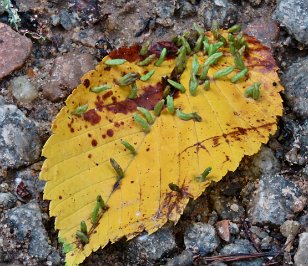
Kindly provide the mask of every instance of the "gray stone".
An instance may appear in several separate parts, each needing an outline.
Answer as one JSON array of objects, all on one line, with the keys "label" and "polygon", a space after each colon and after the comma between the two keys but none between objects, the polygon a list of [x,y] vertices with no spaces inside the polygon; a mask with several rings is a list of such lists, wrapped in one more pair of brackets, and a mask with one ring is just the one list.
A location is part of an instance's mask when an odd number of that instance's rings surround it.
[{"label": "gray stone", "polygon": [[33,201],[26,204],[12,209],[7,212],[7,220],[13,230],[14,228],[14,233],[18,241],[25,241],[27,238],[29,242],[28,251],[29,255],[36,257],[39,259],[45,259],[54,251],[53,247],[49,245],[48,241],[48,237],[42,222],[42,218],[40,209],[38,203]]},{"label": "gray stone", "polygon": [[48,77],[46,83],[44,87],[43,93],[46,98],[52,101],[57,101],[66,98],[76,86],[80,83],[80,79],[82,76],[84,74],[95,67],[96,62],[93,56],[89,54],[78,54],[70,53],[65,55],[57,57],[54,62],[49,79]]},{"label": "gray stone", "polygon": [[286,153],[285,157],[287,161],[291,164],[295,164],[303,166],[307,166],[308,162],[308,120],[306,119],[304,123],[301,125],[302,124],[297,124],[295,129],[294,136],[293,134],[295,140],[294,141],[290,150]]},{"label": "gray stone", "polygon": [[9,193],[0,193],[0,210],[1,208],[5,209],[9,209],[15,206],[17,199],[13,194]]},{"label": "gray stone", "polygon": [[212,0],[208,1],[204,1],[201,6],[200,10],[202,10],[203,14],[205,27],[210,30],[213,20],[216,20],[220,26],[228,27],[235,23],[237,19],[238,13],[238,8],[228,0]]},{"label": "gray stone", "polygon": [[52,15],[51,18],[51,24],[54,26],[58,26],[60,23],[60,17],[57,15]]},{"label": "gray stone", "polygon": [[295,39],[305,44],[308,44],[308,0],[280,0],[277,5],[276,9],[273,16],[284,26],[286,27],[290,34],[294,35]]},{"label": "gray stone", "polygon": [[253,158],[250,165],[248,170],[249,174],[254,176],[256,177],[260,177],[260,175],[265,174],[273,174],[277,173],[280,169],[280,164],[278,160],[275,156],[273,150],[265,146],[262,146],[259,152]]},{"label": "gray stone", "polygon": [[61,10],[60,15],[59,13],[59,17],[60,21],[59,22],[62,27],[66,30],[71,30],[74,26],[74,21],[70,13],[69,13],[65,10]]},{"label": "gray stone", "polygon": [[24,63],[30,54],[32,49],[32,43],[29,39],[13,30],[6,24],[0,23],[0,81],[4,77],[8,75],[13,71],[21,67]]},{"label": "gray stone", "polygon": [[[222,250],[220,251],[220,255],[227,255],[236,254],[247,253],[245,254],[255,253],[256,251],[253,246],[252,246],[248,240],[236,240],[234,243],[224,246]],[[252,260],[246,260],[234,262],[230,263],[230,265],[235,266],[262,266],[263,264],[263,260],[261,259],[256,259]]]},{"label": "gray stone", "polygon": [[180,11],[180,17],[182,18],[186,18],[191,17],[195,15],[196,15],[196,10],[195,6],[190,3],[190,2],[183,0],[180,4],[180,8],[179,13]]},{"label": "gray stone", "polygon": [[40,155],[41,151],[41,142],[38,133],[38,129],[33,121],[27,118],[16,106],[12,105],[2,105],[0,108],[0,148],[1,152],[0,161],[0,167],[11,168],[15,168],[32,163],[38,159]]},{"label": "gray stone", "polygon": [[[282,77],[283,85],[284,83],[285,89],[284,93],[286,100],[287,104],[290,106],[295,113],[305,118],[308,116],[308,74],[307,76],[308,70],[308,57],[305,57],[297,62],[292,64],[286,71]],[[307,17],[308,20],[308,14]]]},{"label": "gray stone", "polygon": [[239,204],[235,198],[227,197],[220,195],[210,195],[211,202],[214,209],[218,214],[222,220],[229,220],[233,222],[239,222],[245,211],[243,207]]},{"label": "gray stone", "polygon": [[166,265],[167,266],[177,266],[179,265],[184,266],[188,266],[193,264],[193,253],[189,250],[184,250],[182,253],[169,260]]},{"label": "gray stone", "polygon": [[299,231],[300,226],[299,222],[291,220],[286,220],[280,227],[280,231],[282,235],[286,237],[293,236],[297,235],[298,229]]},{"label": "gray stone", "polygon": [[212,252],[218,247],[219,243],[219,239],[217,235],[216,234],[215,228],[211,225],[203,223],[195,223],[191,225],[190,225],[185,232],[184,238],[184,242],[186,249],[192,250],[193,253],[195,253],[199,254],[203,256],[208,254]]},{"label": "gray stone", "polygon": [[158,3],[157,1],[156,11],[157,15],[161,18],[166,19],[172,17],[175,11],[175,5],[170,1],[159,1]]},{"label": "gray stone", "polygon": [[292,208],[295,201],[300,197],[301,193],[300,188],[293,183],[288,180],[282,175],[275,175],[267,174],[262,176],[261,176],[258,189],[255,192],[250,203],[250,207],[248,211],[248,215],[250,220],[253,224],[268,224],[281,225],[286,219],[287,221],[288,216],[293,214]]},{"label": "gray stone", "polygon": [[32,84],[27,76],[21,76],[15,78],[11,81],[11,85],[10,85],[12,93],[15,99],[21,103],[29,103],[35,99],[38,95],[38,91]]},{"label": "gray stone", "polygon": [[176,249],[176,245],[175,238],[170,228],[163,228],[153,234],[149,235],[145,233],[135,238],[128,243],[125,253],[126,260],[133,264],[144,265],[152,264],[156,261],[163,257],[172,252]]},{"label": "gray stone", "polygon": [[44,190],[45,182],[46,181],[40,180],[39,181],[38,173],[37,171],[33,171],[30,167],[27,168],[16,172],[15,179],[15,183],[18,184],[21,182],[23,182],[32,196],[34,198],[38,198],[43,191]]},{"label": "gray stone", "polygon": [[308,265],[308,254],[307,250],[308,244],[308,232],[306,232],[299,235],[299,244],[298,249],[294,257],[295,266],[304,266]]},{"label": "gray stone", "polygon": [[302,228],[304,228],[308,233],[308,212],[304,214],[299,218],[299,222]]}]

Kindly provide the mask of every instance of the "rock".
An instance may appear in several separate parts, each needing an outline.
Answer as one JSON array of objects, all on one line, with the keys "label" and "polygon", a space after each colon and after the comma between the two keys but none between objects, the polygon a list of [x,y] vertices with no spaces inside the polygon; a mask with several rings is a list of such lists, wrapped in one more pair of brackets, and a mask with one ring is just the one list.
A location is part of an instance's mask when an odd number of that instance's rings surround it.
[{"label": "rock", "polygon": [[40,0],[26,0],[28,1],[20,0],[15,0],[18,7],[18,12],[26,12],[32,10],[33,10],[39,7],[41,3]]},{"label": "rock", "polygon": [[[244,253],[246,254],[255,253],[256,251],[253,246],[252,246],[248,240],[236,240],[234,243],[227,245],[223,247],[219,254],[221,255],[225,255],[238,254]],[[234,262],[230,263],[230,265],[235,266],[262,266],[263,264],[263,260],[261,259],[256,259],[252,260],[246,260]]]},{"label": "rock", "polygon": [[71,30],[74,26],[74,21],[70,13],[67,12],[69,11],[63,10],[62,9],[59,15],[59,24],[66,30]]},{"label": "rock", "polygon": [[42,222],[42,218],[39,206],[37,202],[33,201],[21,206],[13,208],[7,212],[7,218],[8,222],[13,230],[17,240],[22,241],[28,240],[29,242],[28,251],[29,255],[36,257],[39,259],[47,259],[48,255],[55,251],[53,247],[49,245],[48,241],[48,237]]},{"label": "rock", "polygon": [[183,0],[182,2],[181,0],[179,12],[180,13],[180,17],[182,18],[186,18],[191,17],[195,15],[196,15],[196,9],[194,5],[193,5],[189,2],[185,0]]},{"label": "rock", "polygon": [[184,250],[180,255],[176,256],[167,262],[166,266],[180,266],[178,265],[184,266],[188,266],[193,265],[193,253],[189,250]]},{"label": "rock", "polygon": [[15,168],[32,163],[38,159],[40,155],[41,151],[41,142],[38,133],[38,129],[33,121],[27,118],[16,106],[12,105],[2,105],[0,108],[0,148],[1,152],[0,161],[0,167],[9,168]]},{"label": "rock", "polygon": [[279,28],[276,22],[276,21],[269,17],[261,17],[263,18],[258,18],[249,23],[244,32],[255,37],[263,43],[269,47],[271,47],[272,42],[274,41],[278,38],[279,32]]},{"label": "rock", "polygon": [[[303,124],[301,124],[297,123],[294,128],[293,132],[294,141],[291,146],[291,148],[285,155],[285,159],[292,165],[294,165],[307,166],[308,160],[308,122],[307,118]],[[300,206],[297,206],[299,207],[295,208],[300,210]],[[299,205],[301,205],[300,201],[299,203],[298,201]]]},{"label": "rock", "polygon": [[227,242],[231,241],[230,240],[230,235],[229,224],[229,220],[223,220],[216,223],[216,225],[217,234],[218,234],[220,238]]},{"label": "rock", "polygon": [[295,266],[303,266],[308,265],[308,254],[307,250],[308,244],[308,232],[306,232],[299,235],[299,244],[298,249],[294,257]]},{"label": "rock", "polygon": [[308,57],[306,57],[288,67],[286,71],[282,77],[283,85],[284,83],[285,89],[284,93],[286,100],[287,104],[290,106],[295,113],[304,118],[308,116],[308,77],[306,74],[308,71]]},{"label": "rock", "polygon": [[54,26],[58,26],[60,23],[60,17],[57,15],[52,15],[50,19],[51,19],[51,24]]},{"label": "rock", "polygon": [[84,22],[88,24],[93,24],[97,22],[101,19],[99,10],[99,6],[98,6],[100,1],[96,0],[73,0],[74,4],[72,6],[72,10],[77,14],[79,19]]},{"label": "rock", "polygon": [[168,1],[158,1],[155,10],[156,10],[156,14],[161,18],[164,19],[168,19],[168,18],[172,17],[175,11],[175,6],[172,2]]},{"label": "rock", "polygon": [[9,209],[15,206],[17,199],[13,194],[9,193],[0,193],[0,210],[3,209]]},{"label": "rock", "polygon": [[308,212],[304,214],[299,218],[299,222],[302,228],[308,232]]},{"label": "rock", "polygon": [[89,54],[81,54],[79,55],[71,53],[61,56],[57,57],[54,62],[52,70],[50,76],[47,80],[46,84],[43,91],[44,96],[48,99],[52,101],[57,101],[61,99],[66,98],[75,87],[80,83],[80,79],[82,76],[84,74],[95,67],[96,61],[95,63],[94,57]]},{"label": "rock", "polygon": [[300,226],[299,222],[291,220],[287,220],[280,226],[280,230],[281,234],[285,237],[294,236],[297,234],[300,227]]},{"label": "rock", "polygon": [[200,9],[199,7],[199,12],[203,12],[204,22],[206,29],[210,29],[212,24],[213,20],[216,20],[221,27],[228,27],[232,25],[236,22],[238,14],[238,8],[228,0],[209,0],[211,1],[206,1],[202,2]]},{"label": "rock", "polygon": [[249,0],[249,4],[250,2],[252,6],[259,6],[261,4],[262,0]]},{"label": "rock", "polygon": [[239,205],[236,199],[229,197],[225,197],[221,195],[210,195],[211,202],[214,209],[217,212],[221,219],[225,220],[229,220],[233,222],[239,222],[245,211],[243,207]]},{"label": "rock", "polygon": [[219,243],[219,239],[216,234],[215,229],[212,225],[207,224],[203,223],[195,223],[191,225],[190,225],[185,232],[184,238],[184,242],[186,249],[192,250],[193,253],[198,254],[204,256],[212,252],[218,247]]},{"label": "rock", "polygon": [[288,180],[283,176],[278,174],[276,175],[266,174],[260,177],[259,186],[252,198],[248,212],[249,219],[252,224],[266,224],[268,223],[276,225],[281,225],[287,218],[293,214],[292,207],[296,199],[300,196],[301,192],[299,188],[293,183]]},{"label": "rock", "polygon": [[295,39],[307,45],[308,43],[308,1],[304,0],[282,0],[278,2],[278,3],[275,11],[273,17],[278,20],[281,24],[287,28],[288,32],[292,35],[294,35]]},{"label": "rock", "polygon": [[260,150],[253,158],[250,165],[249,166],[247,171],[247,175],[251,176],[252,175],[258,178],[263,174],[273,174],[277,173],[280,169],[281,166],[278,160],[275,156],[273,150],[265,146],[262,146]]},{"label": "rock", "polygon": [[27,76],[21,76],[13,79],[10,86],[12,91],[12,93],[15,99],[21,103],[29,103],[35,99],[38,95],[38,91],[32,84]]},{"label": "rock", "polygon": [[145,233],[135,238],[128,243],[127,248],[125,252],[126,261],[128,261],[132,264],[144,265],[153,264],[155,261],[172,252],[176,249],[176,245],[175,238],[170,228],[163,228],[153,234],[149,235]]},{"label": "rock", "polygon": [[102,32],[99,31],[94,28],[87,28],[82,30],[78,29],[77,28],[72,37],[72,40],[75,42],[80,43],[85,46],[87,47],[96,48],[96,45],[97,41],[102,39]]},{"label": "rock", "polygon": [[17,187],[20,182],[23,182],[26,187],[28,191],[32,196],[32,198],[39,198],[41,192],[42,193],[43,192],[45,184],[45,181],[39,180],[38,173],[37,171],[33,171],[30,167],[27,168],[16,172],[15,179],[15,183]]},{"label": "rock", "polygon": [[30,54],[32,49],[32,42],[27,38],[21,35],[14,31],[6,24],[0,23],[0,79],[8,75],[15,70],[21,67]]}]

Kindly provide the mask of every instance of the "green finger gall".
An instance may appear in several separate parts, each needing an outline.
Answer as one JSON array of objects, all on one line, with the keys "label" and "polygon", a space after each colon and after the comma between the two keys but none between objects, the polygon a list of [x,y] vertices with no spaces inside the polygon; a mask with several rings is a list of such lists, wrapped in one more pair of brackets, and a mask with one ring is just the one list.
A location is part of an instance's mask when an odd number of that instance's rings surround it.
[{"label": "green finger gall", "polygon": [[140,74],[136,72],[131,72],[129,73],[128,73],[122,77],[116,80],[116,83],[120,86],[126,86],[131,84],[136,81],[136,80],[140,78]]},{"label": "green finger gall", "polygon": [[159,101],[154,107],[154,114],[155,116],[159,116],[161,112],[165,102],[165,100],[163,99]]},{"label": "green finger gall", "polygon": [[163,48],[159,58],[155,63],[155,66],[160,66],[163,62],[164,61],[167,54],[167,49],[165,48]]},{"label": "green finger gall", "polygon": [[244,69],[235,75],[231,78],[231,82],[234,83],[241,79],[242,78],[247,74],[248,70],[246,67],[245,69]]},{"label": "green finger gall", "polygon": [[109,66],[114,66],[121,65],[127,62],[127,60],[123,59],[110,59],[112,60],[108,60],[103,63]]},{"label": "green finger gall", "polygon": [[141,48],[139,54],[143,56],[147,55],[150,44],[150,41],[147,41],[143,43]]},{"label": "green finger gall", "polygon": [[176,115],[182,120],[186,121],[191,120],[193,120],[197,122],[201,122],[202,120],[202,119],[196,112],[190,113],[185,113],[178,109],[176,111]]},{"label": "green finger gall", "polygon": [[96,87],[91,88],[91,91],[95,93],[99,93],[112,88],[112,86],[108,84],[103,84],[105,85],[101,85]]},{"label": "green finger gall", "polygon": [[142,76],[140,78],[141,81],[145,81],[149,80],[152,76],[154,74],[155,70],[150,70],[149,72]]},{"label": "green finger gall", "polygon": [[85,222],[86,221],[81,221],[80,226],[80,231],[86,235],[87,235],[87,226]]},{"label": "green finger gall", "polygon": [[142,118],[142,117],[135,113],[133,116],[135,122],[139,124],[142,128],[145,133],[149,133],[151,128],[148,122]]},{"label": "green finger gall", "polygon": [[84,244],[85,244],[89,243],[89,239],[83,232],[79,231],[76,232],[76,237]]},{"label": "green finger gall", "polygon": [[137,87],[136,82],[133,82],[132,86],[131,87],[131,91],[129,96],[128,97],[129,99],[133,99],[137,98]]},{"label": "green finger gall", "polygon": [[207,92],[210,88],[210,80],[205,80],[204,83],[204,88]]},{"label": "green finger gall", "polygon": [[172,96],[168,95],[166,98],[167,104],[167,108],[169,113],[173,114],[175,110],[174,109],[174,101]]},{"label": "green finger gall", "polygon": [[196,181],[199,182],[203,182],[205,181],[207,176],[211,173],[212,169],[212,167],[207,167],[204,171],[200,176],[196,177]]},{"label": "green finger gall", "polygon": [[217,60],[221,58],[223,55],[223,53],[222,52],[218,52],[214,54],[213,54],[207,58],[207,59],[204,64],[204,66],[209,66],[217,62]]},{"label": "green finger gall", "polygon": [[175,88],[179,90],[183,93],[186,91],[185,87],[181,84],[174,81],[170,79],[167,80],[170,85]]},{"label": "green finger gall", "polygon": [[150,64],[156,57],[156,55],[154,54],[152,54],[143,60],[137,63],[138,66],[146,66]]},{"label": "green finger gall", "polygon": [[231,33],[236,33],[240,31],[241,30],[241,26],[237,24],[234,25],[230,28],[229,28],[228,32]]},{"label": "green finger gall", "polygon": [[214,79],[218,79],[224,77],[228,75],[234,70],[234,66],[229,66],[229,67],[219,70],[215,73],[214,73],[213,77]]},{"label": "green finger gall", "polygon": [[82,105],[76,108],[73,112],[73,114],[79,116],[83,114],[87,111],[88,107],[88,104],[83,104],[85,105]]},{"label": "green finger gall", "polygon": [[195,75],[193,74],[192,74],[189,81],[189,90],[191,95],[194,96],[196,95],[197,90],[199,83],[198,85],[198,81]]},{"label": "green finger gall", "polygon": [[121,141],[121,142],[124,146],[124,147],[130,151],[133,155],[136,155],[137,153],[135,149],[129,142],[125,141]]},{"label": "green finger gall", "polygon": [[205,65],[202,70],[199,78],[201,79],[199,80],[204,80],[208,77],[207,76],[210,66],[209,65]]},{"label": "green finger gall", "polygon": [[150,112],[145,108],[141,107],[137,107],[137,110],[142,113],[145,117],[147,121],[149,124],[153,124],[154,122],[154,120]]},{"label": "green finger gall", "polygon": [[111,158],[110,159],[110,163],[113,168],[117,174],[117,179],[119,180],[123,178],[124,176],[124,172],[120,165],[117,163],[115,159]]}]

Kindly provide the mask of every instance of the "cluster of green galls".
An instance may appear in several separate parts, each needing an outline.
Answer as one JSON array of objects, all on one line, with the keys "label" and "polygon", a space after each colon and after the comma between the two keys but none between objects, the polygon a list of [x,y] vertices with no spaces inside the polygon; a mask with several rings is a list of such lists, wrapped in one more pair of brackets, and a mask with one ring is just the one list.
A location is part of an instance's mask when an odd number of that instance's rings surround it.
[{"label": "cluster of green galls", "polygon": [[[212,79],[219,79],[231,74],[236,68],[239,71],[231,78],[231,82],[235,83],[246,76],[248,69],[245,65],[242,57],[244,52],[248,49],[248,45],[244,39],[239,25],[235,25],[228,30],[228,41],[219,32],[217,24],[214,21],[211,31],[217,43],[210,43],[202,28],[194,23],[194,28],[199,35],[192,50],[187,38],[187,34],[172,39],[179,47],[176,59],[174,72],[176,77],[180,76],[186,68],[187,60],[187,55],[194,53],[192,61],[191,72],[189,83],[189,90],[191,95],[195,97],[198,86],[203,84],[205,90],[210,90],[210,81],[208,74],[210,66],[217,64],[218,60],[222,58],[223,53],[219,51],[219,48],[228,46],[231,54],[234,56],[234,66],[229,66],[214,73]],[[159,116],[165,104],[169,113],[174,114],[182,120],[186,121],[191,120],[201,123],[202,119],[196,112],[190,113],[185,113],[178,109],[175,110],[173,97],[170,94],[171,88],[185,94],[186,88],[177,80],[167,79],[168,84],[163,93],[163,99],[156,104],[153,111],[155,117]],[[92,228],[88,231],[85,221],[81,221],[80,228],[75,235],[83,245],[89,243],[89,236],[108,207],[99,194],[91,217]],[[142,76],[136,72],[132,72],[128,73],[116,80],[117,85],[122,86],[131,86],[131,91],[128,98],[134,100],[137,96],[137,87],[136,82],[138,79],[145,82],[151,78],[156,70],[151,70]],[[146,108],[140,107],[136,107],[140,114],[136,113],[133,114],[134,121],[140,125],[145,133],[149,133],[152,125],[155,121],[151,113]],[[155,60],[157,61],[153,64],[158,67],[162,64],[166,57],[167,53],[167,49],[163,48],[158,59],[156,59],[156,55],[152,54],[136,64],[140,66],[147,66]],[[255,83],[244,92],[244,96],[257,100],[260,95],[260,89],[261,83]],[[117,179],[112,192],[116,189],[119,183],[124,176],[124,172],[119,164],[111,157],[110,162],[117,175]],[[201,67],[199,63],[196,54],[203,48],[203,53],[209,55],[204,63],[200,74],[198,74]],[[109,66],[116,66],[121,65],[127,62],[125,59],[110,59],[103,63]],[[213,168],[207,167],[200,176],[195,177],[196,182],[204,182]],[[104,84],[90,89],[93,93],[99,93],[112,88],[110,84]],[[137,154],[136,149],[131,144],[124,140],[120,141],[125,148],[129,150],[133,155]],[[146,41],[142,46],[139,52],[141,56],[147,56],[150,43]],[[89,105],[85,104],[76,108],[73,114],[80,115],[87,111]],[[182,194],[182,190],[175,183],[169,183],[170,190]]]}]

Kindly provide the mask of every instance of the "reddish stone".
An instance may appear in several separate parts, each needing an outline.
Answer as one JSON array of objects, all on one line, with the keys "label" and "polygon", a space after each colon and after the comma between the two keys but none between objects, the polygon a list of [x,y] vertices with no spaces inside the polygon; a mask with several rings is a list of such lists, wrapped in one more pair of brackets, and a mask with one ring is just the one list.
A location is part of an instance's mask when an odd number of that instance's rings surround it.
[{"label": "reddish stone", "polygon": [[220,238],[227,242],[231,241],[230,240],[230,235],[229,224],[229,220],[223,220],[216,223],[216,225],[217,234],[218,234]]},{"label": "reddish stone", "polygon": [[20,34],[14,31],[6,24],[0,23],[0,79],[1,79],[8,75],[15,70],[21,67],[30,54],[32,48],[32,44],[31,40]]},{"label": "reddish stone", "polygon": [[264,44],[270,47],[272,42],[273,41],[277,39],[279,34],[279,27],[276,21],[275,21],[269,17],[263,17],[254,20],[250,23],[248,25],[244,32],[249,35],[256,37],[259,40]]}]

